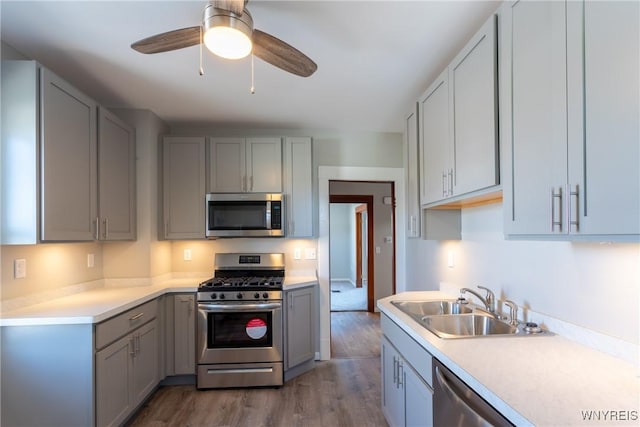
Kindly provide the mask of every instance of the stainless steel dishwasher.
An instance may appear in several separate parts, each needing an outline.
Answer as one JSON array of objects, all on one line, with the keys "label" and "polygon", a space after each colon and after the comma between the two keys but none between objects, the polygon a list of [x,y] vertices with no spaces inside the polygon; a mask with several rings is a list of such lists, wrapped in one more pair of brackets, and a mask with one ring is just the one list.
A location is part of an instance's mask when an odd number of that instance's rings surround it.
[{"label": "stainless steel dishwasher", "polygon": [[450,427],[501,426],[512,426],[512,424],[448,369],[437,360],[433,358],[433,387],[434,391],[433,406],[433,416],[434,426]]}]

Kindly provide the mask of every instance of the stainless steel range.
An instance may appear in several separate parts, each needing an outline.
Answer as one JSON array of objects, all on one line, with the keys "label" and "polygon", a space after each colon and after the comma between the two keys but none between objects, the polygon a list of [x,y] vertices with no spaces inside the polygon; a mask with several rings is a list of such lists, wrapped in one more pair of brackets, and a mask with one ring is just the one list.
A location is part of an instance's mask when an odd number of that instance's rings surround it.
[{"label": "stainless steel range", "polygon": [[214,388],[268,386],[281,386],[283,382],[283,326],[282,289],[284,278],[284,254],[250,253],[216,253],[214,277],[200,284],[197,295],[198,307],[197,334],[197,389]]}]

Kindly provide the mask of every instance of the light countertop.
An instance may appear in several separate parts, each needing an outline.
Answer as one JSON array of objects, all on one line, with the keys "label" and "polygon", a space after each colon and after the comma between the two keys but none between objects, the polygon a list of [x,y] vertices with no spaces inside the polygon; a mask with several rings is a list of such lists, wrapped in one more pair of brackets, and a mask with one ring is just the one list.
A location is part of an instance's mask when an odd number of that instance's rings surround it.
[{"label": "light countertop", "polygon": [[[208,278],[201,278],[187,278],[167,280],[158,285],[103,287],[76,293],[36,304],[9,311],[2,312],[0,316],[0,326],[22,326],[78,324],[91,324],[98,323],[132,308],[165,294],[172,293],[184,293],[197,292],[198,284]],[[286,277],[283,287],[285,291],[311,285],[318,282],[315,276],[292,276]]]},{"label": "light countertop", "polygon": [[557,335],[548,333],[538,336],[469,338],[465,339],[440,339],[390,303],[394,300],[418,300],[451,299],[450,295],[435,291],[423,292],[408,292],[378,300],[378,308],[428,351],[471,387],[482,397],[516,425],[560,426],[577,425],[598,425],[596,421],[583,419],[589,414],[600,416],[600,423],[608,424],[637,425],[640,418],[640,380],[638,367],[633,364],[577,343]]}]

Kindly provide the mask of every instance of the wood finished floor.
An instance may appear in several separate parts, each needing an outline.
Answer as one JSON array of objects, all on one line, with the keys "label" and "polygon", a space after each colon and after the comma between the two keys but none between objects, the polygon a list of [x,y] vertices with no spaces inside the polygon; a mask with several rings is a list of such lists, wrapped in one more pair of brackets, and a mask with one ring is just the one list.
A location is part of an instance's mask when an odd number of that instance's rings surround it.
[{"label": "wood finished floor", "polygon": [[167,426],[198,427],[204,426],[271,427],[342,427],[387,426],[381,410],[380,353],[380,317],[378,313],[356,312],[333,312],[331,316],[332,360],[316,363],[315,369],[288,382],[280,388],[213,390],[196,391],[195,386],[172,386],[160,388],[130,423],[130,427],[163,427]]}]

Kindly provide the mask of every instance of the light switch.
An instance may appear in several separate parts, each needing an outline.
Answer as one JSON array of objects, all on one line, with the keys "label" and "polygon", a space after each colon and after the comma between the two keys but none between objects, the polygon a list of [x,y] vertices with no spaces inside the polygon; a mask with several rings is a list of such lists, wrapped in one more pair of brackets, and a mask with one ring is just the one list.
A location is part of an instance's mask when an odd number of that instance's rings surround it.
[{"label": "light switch", "polygon": [[294,251],[294,259],[299,260],[301,259],[301,249],[299,248],[295,248]]},{"label": "light switch", "polygon": [[25,278],[26,276],[26,259],[17,259],[15,260],[14,261],[14,278],[17,279]]},{"label": "light switch", "polygon": [[191,249],[184,249],[183,256],[184,261],[191,261],[192,259],[192,254]]},{"label": "light switch", "polygon": [[381,254],[381,250],[380,246],[376,246],[375,249],[375,253],[377,254]]},{"label": "light switch", "polygon": [[89,253],[88,255],[87,253],[87,267],[90,268],[94,268],[95,266],[95,256],[93,253]]},{"label": "light switch", "polygon": [[455,264],[454,253],[453,251],[449,251],[448,254],[448,259],[447,264],[449,268],[454,268]]}]

